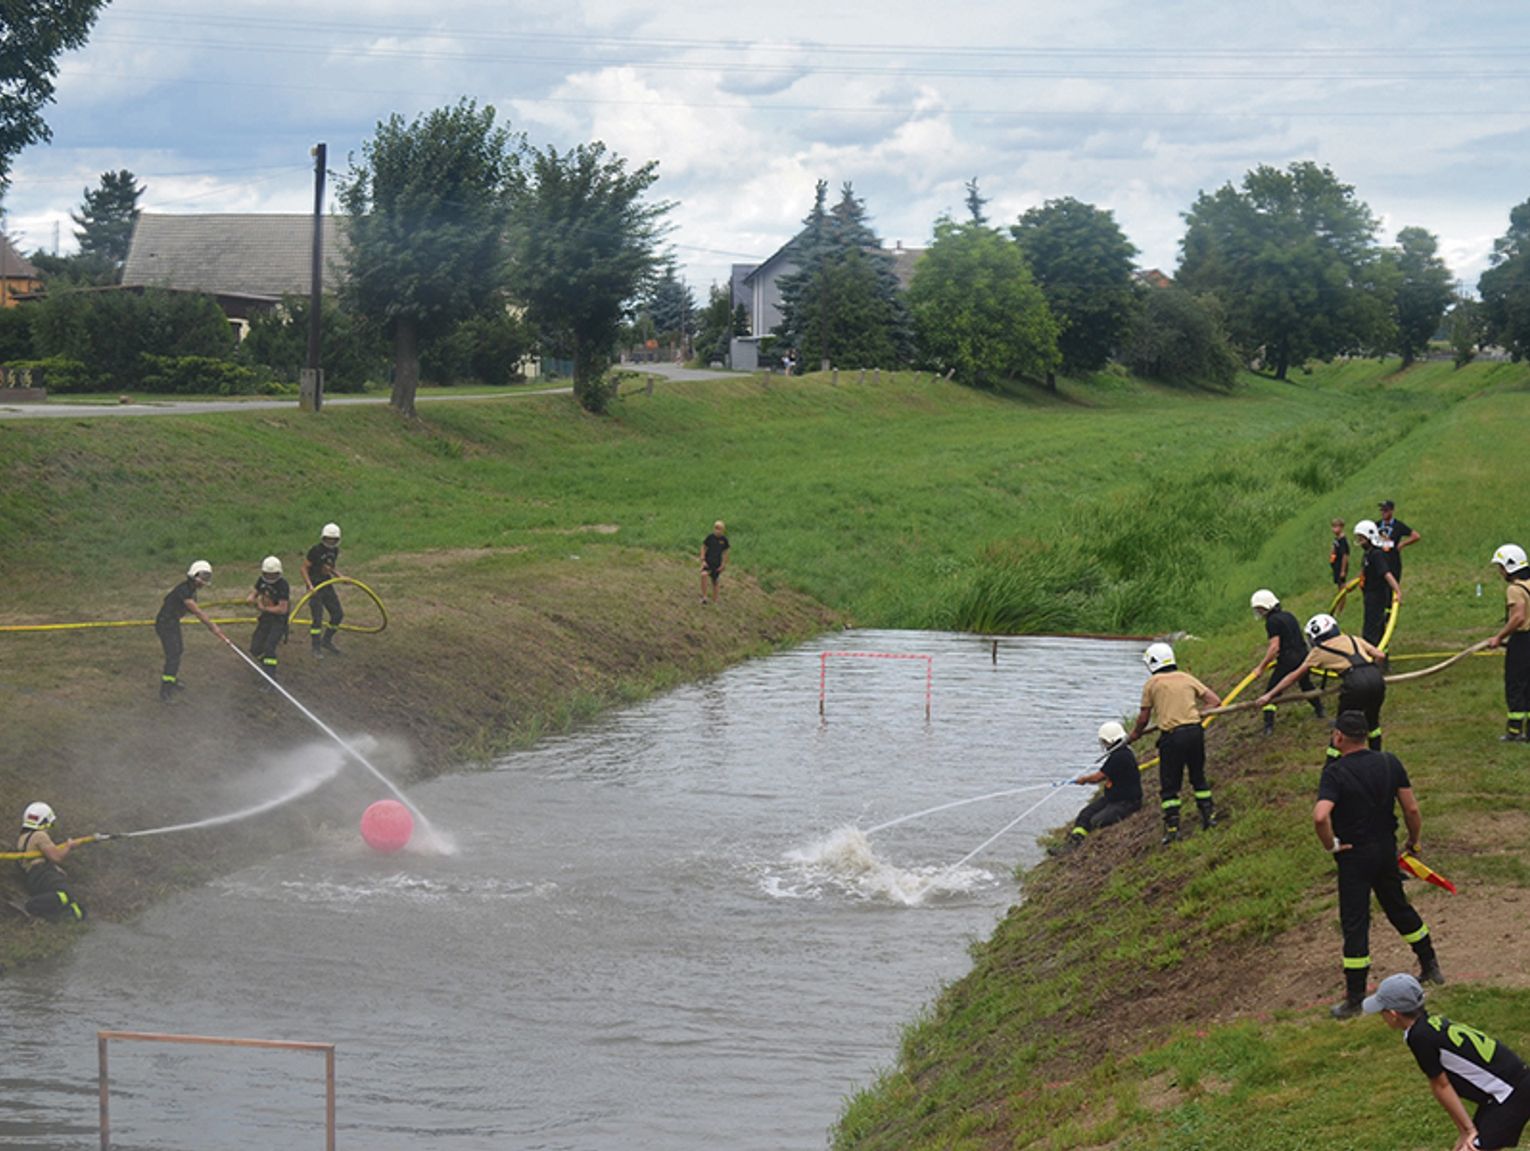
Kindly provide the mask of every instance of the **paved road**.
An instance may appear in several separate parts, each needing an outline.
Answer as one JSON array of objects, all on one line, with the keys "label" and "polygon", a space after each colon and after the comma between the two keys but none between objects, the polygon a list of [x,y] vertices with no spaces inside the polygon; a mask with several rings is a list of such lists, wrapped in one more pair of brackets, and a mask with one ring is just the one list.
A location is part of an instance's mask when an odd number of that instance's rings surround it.
[{"label": "paved road", "polygon": [[[177,401],[168,399],[117,405],[54,403],[0,404],[0,419],[74,418],[198,414],[232,411],[296,409],[296,397],[284,397],[279,399],[262,400]],[[417,405],[424,406],[440,402],[482,401],[495,402],[527,396],[571,393],[571,386],[562,386],[500,393],[446,394],[436,393],[418,396]],[[626,365],[626,370],[651,374],[673,381],[712,380],[732,377],[737,373],[692,369],[672,364]],[[387,404],[387,395],[326,397],[325,407]]]}]

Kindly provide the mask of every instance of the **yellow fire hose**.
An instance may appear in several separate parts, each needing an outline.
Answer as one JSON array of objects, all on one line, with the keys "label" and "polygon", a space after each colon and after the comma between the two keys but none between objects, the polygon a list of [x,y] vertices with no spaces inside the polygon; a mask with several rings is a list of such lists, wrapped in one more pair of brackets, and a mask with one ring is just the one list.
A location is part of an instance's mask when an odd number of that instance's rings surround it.
[{"label": "yellow fire hose", "polygon": [[[0,851],[0,860],[23,860],[37,858],[42,858],[43,853],[39,850],[31,850],[26,852],[12,851]],[[79,846],[112,838],[105,834],[99,833],[75,838],[72,841],[74,846]]]},{"label": "yellow fire hose", "polygon": [[[322,582],[306,593],[294,606],[290,614],[291,623],[311,625],[312,621],[298,618],[298,614],[316,592],[332,585],[342,584],[356,587],[373,601],[380,613],[380,622],[375,625],[341,623],[339,630],[363,634],[376,634],[384,631],[389,621],[385,606],[375,591],[363,582],[354,578],[337,576]],[[20,633],[153,626],[156,621],[151,620],[95,621],[56,624],[0,625],[0,633]],[[213,619],[218,625],[252,623],[258,622],[255,617],[231,617]],[[209,607],[243,607],[243,601],[213,601]],[[194,616],[182,619],[182,624],[201,623]]]},{"label": "yellow fire hose", "polygon": [[[1269,667],[1270,663],[1262,663],[1246,675],[1224,698],[1223,705],[1229,704],[1242,692],[1265,670]],[[1158,764],[1160,757],[1155,755],[1138,766],[1139,770],[1144,772]],[[1209,727],[1217,712],[1208,712],[1203,717],[1201,724],[1203,728]],[[1144,736],[1150,731],[1156,729],[1156,725],[1144,730]]]},{"label": "yellow fire hose", "polygon": [[1329,613],[1336,616],[1342,613],[1350,592],[1359,586],[1361,581],[1360,577],[1356,577],[1341,586],[1335,595],[1329,609]]}]

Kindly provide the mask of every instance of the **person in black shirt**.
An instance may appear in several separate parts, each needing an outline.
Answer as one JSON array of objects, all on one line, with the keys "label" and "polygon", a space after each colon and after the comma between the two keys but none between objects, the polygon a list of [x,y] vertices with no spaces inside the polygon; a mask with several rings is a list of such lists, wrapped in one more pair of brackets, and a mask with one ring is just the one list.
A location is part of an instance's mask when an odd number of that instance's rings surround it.
[{"label": "person in black shirt", "polygon": [[1376,524],[1368,520],[1361,520],[1353,531],[1361,543],[1363,552],[1361,583],[1363,595],[1364,621],[1361,634],[1368,643],[1379,644],[1385,632],[1387,619],[1395,597],[1397,604],[1401,601],[1400,584],[1383,549],[1383,541]]},{"label": "person in black shirt", "polygon": [[[1260,589],[1251,596],[1250,603],[1256,618],[1264,621],[1268,644],[1255,671],[1267,666],[1273,666],[1267,687],[1271,692],[1287,675],[1301,667],[1306,661],[1307,645],[1300,625],[1295,616],[1281,608],[1277,597],[1268,589]],[[1263,730],[1266,735],[1272,734],[1278,705],[1272,701],[1263,705]],[[1315,690],[1311,676],[1303,672],[1299,678],[1300,690],[1307,692]],[[1317,717],[1324,718],[1325,711],[1320,697],[1313,697],[1310,702]]]},{"label": "person in black shirt", "polygon": [[1381,516],[1376,525],[1389,568],[1396,579],[1400,582],[1402,575],[1402,560],[1401,553],[1403,548],[1421,540],[1418,532],[1394,517],[1394,502],[1388,498],[1378,505]]},{"label": "person in black shirt", "polygon": [[1350,546],[1344,530],[1345,521],[1336,517],[1331,524],[1333,535],[1329,560],[1333,582],[1338,587],[1342,587],[1348,580]]},{"label": "person in black shirt", "polygon": [[[1517,1146],[1530,1116],[1530,1070],[1515,1052],[1484,1032],[1441,1016],[1426,1013],[1424,988],[1410,974],[1398,973],[1383,979],[1376,992],[1364,1000],[1363,1009],[1367,1014],[1379,1014],[1391,1029],[1400,1030],[1421,1071],[1429,1080],[1433,1095],[1454,1122],[1459,1134],[1452,1151],[1494,1151]],[[1475,1116],[1468,1116],[1463,1099],[1476,1103]]]},{"label": "person in black shirt", "polygon": [[1138,761],[1127,740],[1125,728],[1119,722],[1107,722],[1099,728],[1098,736],[1102,749],[1108,754],[1100,769],[1080,775],[1071,782],[1078,784],[1104,783],[1104,787],[1095,798],[1078,813],[1072,830],[1059,849],[1070,850],[1082,844],[1089,833],[1120,822],[1141,809],[1143,798]]},{"label": "person in black shirt", "polygon": [[701,564],[701,603],[708,603],[708,583],[710,580],[710,601],[715,604],[718,597],[718,581],[727,561],[727,555],[730,545],[723,521],[719,520],[714,523],[713,530],[702,542],[700,554]]},{"label": "person in black shirt", "polygon": [[167,593],[155,621],[155,631],[162,645],[164,657],[160,694],[161,701],[168,702],[182,687],[178,681],[179,668],[184,648],[181,620],[189,613],[194,615],[224,643],[230,642],[222,630],[205,614],[196,601],[197,592],[212,582],[212,568],[206,560],[197,560],[189,566],[186,578]]},{"label": "person in black shirt", "polygon": [[1405,896],[1397,860],[1395,803],[1402,808],[1408,836],[1407,851],[1417,854],[1421,832],[1421,814],[1405,769],[1395,755],[1365,748],[1369,725],[1363,712],[1343,711],[1334,723],[1333,744],[1340,754],[1324,764],[1313,816],[1318,841],[1335,856],[1347,997],[1330,1012],[1338,1020],[1361,1013],[1370,966],[1369,946],[1370,898],[1373,891],[1389,921],[1414,951],[1420,963],[1421,980],[1444,983],[1428,928]]},{"label": "person in black shirt", "polygon": [[274,678],[278,666],[277,647],[286,638],[290,605],[290,586],[283,576],[280,558],[269,555],[262,563],[261,574],[245,602],[257,606],[259,615],[251,643],[251,654],[260,658],[266,675]]},{"label": "person in black shirt", "polygon": [[[302,566],[302,572],[307,589],[314,593],[309,600],[311,616],[310,635],[313,654],[322,657],[325,652],[336,655],[341,653],[334,643],[334,637],[344,618],[344,614],[335,585],[318,587],[339,576],[337,568],[341,531],[337,523],[327,523],[321,530],[321,541],[308,550]],[[324,620],[326,609],[329,614],[329,626],[325,627]]]}]

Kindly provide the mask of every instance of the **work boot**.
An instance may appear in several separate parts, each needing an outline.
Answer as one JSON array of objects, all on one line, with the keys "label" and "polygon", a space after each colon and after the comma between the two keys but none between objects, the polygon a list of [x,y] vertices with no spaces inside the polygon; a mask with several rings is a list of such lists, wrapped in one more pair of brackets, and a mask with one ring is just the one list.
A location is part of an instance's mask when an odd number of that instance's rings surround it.
[{"label": "work boot", "polygon": [[1420,967],[1419,982],[1438,985],[1444,985],[1446,981],[1440,967],[1430,938],[1426,937],[1412,946]]},{"label": "work boot", "polygon": [[323,654],[321,636],[314,633],[311,637],[311,643],[312,653],[317,657],[322,658]]},{"label": "work boot", "polygon": [[1526,742],[1525,720],[1517,718],[1512,718],[1507,721],[1506,732],[1499,737],[1501,742]]},{"label": "work boot", "polygon": [[334,644],[334,633],[330,632],[323,637],[322,646],[324,654],[333,655],[339,655],[343,654],[339,648]]},{"label": "work boot", "polygon": [[1275,714],[1270,711],[1265,711],[1263,717],[1263,735],[1268,736],[1273,735],[1275,726]]},{"label": "work boot", "polygon": [[169,703],[173,699],[175,685],[168,682],[163,682],[160,687],[159,698],[162,703]]},{"label": "work boot", "polygon": [[1216,813],[1211,803],[1207,802],[1198,806],[1202,829],[1208,831],[1215,827],[1217,823]]},{"label": "work boot", "polygon": [[1052,846],[1049,850],[1049,855],[1056,857],[1068,854],[1080,847],[1086,834],[1075,828],[1064,840]]},{"label": "work boot", "polygon": [[1357,1001],[1347,998],[1329,1008],[1331,1017],[1337,1020],[1348,1019],[1363,1014],[1363,1000]]},{"label": "work boot", "polygon": [[1369,967],[1354,969],[1345,969],[1346,995],[1344,1000],[1332,1006],[1330,1010],[1331,1017],[1337,1020],[1343,1020],[1363,1014],[1363,1002],[1368,983]]},{"label": "work boot", "polygon": [[1178,842],[1180,835],[1179,825],[1176,823],[1166,823],[1161,841],[1161,846],[1167,846]]},{"label": "work boot", "polygon": [[1323,703],[1321,699],[1314,699],[1312,702],[1314,717],[1321,720],[1326,718],[1326,711]]}]

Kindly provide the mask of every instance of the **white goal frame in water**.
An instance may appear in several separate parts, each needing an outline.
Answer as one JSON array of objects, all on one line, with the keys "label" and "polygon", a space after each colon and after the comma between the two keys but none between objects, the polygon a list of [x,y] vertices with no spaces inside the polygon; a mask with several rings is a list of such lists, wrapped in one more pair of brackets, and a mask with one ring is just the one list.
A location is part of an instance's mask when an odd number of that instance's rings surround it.
[{"label": "white goal frame in water", "polygon": [[322,1053],[325,1057],[326,1113],[326,1151],[336,1151],[336,1135],[335,1044],[321,1043],[107,1030],[98,1031],[98,1071],[101,1151],[110,1151],[108,1049],[109,1041],[115,1040],[306,1051]]},{"label": "white goal frame in water", "polygon": [[933,656],[928,654],[830,650],[820,653],[820,679],[819,714],[824,717],[826,706],[827,674],[830,658],[906,660],[925,661],[925,680],[924,709],[926,722],[931,718],[931,709],[933,674]]}]

